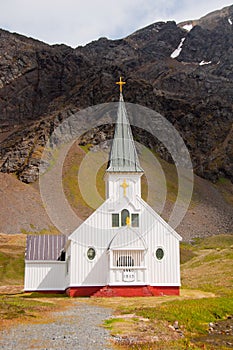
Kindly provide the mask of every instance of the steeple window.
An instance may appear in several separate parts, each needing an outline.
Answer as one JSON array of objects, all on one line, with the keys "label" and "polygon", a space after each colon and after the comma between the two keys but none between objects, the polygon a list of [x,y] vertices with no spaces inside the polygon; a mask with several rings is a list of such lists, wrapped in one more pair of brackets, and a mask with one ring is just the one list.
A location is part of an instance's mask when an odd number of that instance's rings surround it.
[{"label": "steeple window", "polygon": [[134,213],[130,214],[130,213],[127,209],[123,209],[120,214],[116,213],[113,213],[112,216],[112,227],[128,226],[135,227],[139,227],[139,214]]},{"label": "steeple window", "polygon": [[121,226],[124,226],[129,225],[130,221],[129,223],[130,219],[130,214],[128,210],[127,209],[123,209],[121,212]]}]

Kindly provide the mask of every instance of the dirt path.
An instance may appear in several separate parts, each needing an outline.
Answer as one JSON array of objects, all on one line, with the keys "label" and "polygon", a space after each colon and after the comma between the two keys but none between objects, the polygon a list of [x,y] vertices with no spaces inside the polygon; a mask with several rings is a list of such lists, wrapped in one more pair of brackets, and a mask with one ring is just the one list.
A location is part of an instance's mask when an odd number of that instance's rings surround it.
[{"label": "dirt path", "polygon": [[54,316],[56,320],[52,323],[28,324],[23,324],[12,328],[8,331],[4,331],[0,333],[0,349],[7,350],[30,350],[34,349],[39,350],[68,350],[72,349],[77,350],[103,350],[112,349],[110,341],[110,333],[101,326],[104,319],[110,317],[111,313],[111,309],[93,306],[82,302],[74,301],[71,307],[63,311],[56,312]]}]

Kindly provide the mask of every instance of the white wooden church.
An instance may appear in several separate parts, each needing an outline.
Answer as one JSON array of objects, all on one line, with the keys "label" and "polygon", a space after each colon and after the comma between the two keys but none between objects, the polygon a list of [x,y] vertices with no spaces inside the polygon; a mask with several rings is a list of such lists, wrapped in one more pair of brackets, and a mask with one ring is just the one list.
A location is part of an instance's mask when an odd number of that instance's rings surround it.
[{"label": "white wooden church", "polygon": [[108,167],[105,174],[106,192],[106,200],[96,211],[69,236],[59,235],[55,236],[51,235],[28,236],[27,241],[25,265],[25,291],[58,292],[65,292],[70,296],[144,296],[167,295],[179,295],[180,281],[180,266],[179,243],[181,238],[141,197],[141,177],[144,171],[140,166],[122,94],[122,87],[124,83],[120,78],[120,97],[114,137],[110,154]]}]

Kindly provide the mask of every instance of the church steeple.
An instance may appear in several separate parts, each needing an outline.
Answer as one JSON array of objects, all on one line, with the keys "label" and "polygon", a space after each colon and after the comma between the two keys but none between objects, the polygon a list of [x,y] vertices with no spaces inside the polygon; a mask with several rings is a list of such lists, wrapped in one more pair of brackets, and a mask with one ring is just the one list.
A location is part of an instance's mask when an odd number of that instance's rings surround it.
[{"label": "church steeple", "polygon": [[125,84],[120,76],[120,81],[116,83],[120,88],[120,97],[118,110],[117,115],[117,124],[116,122],[114,137],[110,154],[109,160],[109,164],[107,172],[138,172],[142,173],[143,170],[140,165],[132,134],[131,128],[129,123],[122,92],[123,85]]}]

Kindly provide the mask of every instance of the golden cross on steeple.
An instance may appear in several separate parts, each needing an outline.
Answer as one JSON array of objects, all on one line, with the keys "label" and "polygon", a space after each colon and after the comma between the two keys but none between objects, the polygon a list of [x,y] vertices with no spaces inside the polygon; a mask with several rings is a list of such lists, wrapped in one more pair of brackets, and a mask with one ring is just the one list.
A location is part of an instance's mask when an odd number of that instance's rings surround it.
[{"label": "golden cross on steeple", "polygon": [[120,81],[115,83],[118,84],[120,89],[120,93],[122,93],[123,89],[123,85],[127,83],[122,81],[122,77],[120,75]]},{"label": "golden cross on steeple", "polygon": [[123,188],[124,192],[123,193],[125,197],[126,195],[126,190],[129,186],[126,182],[125,178],[124,181],[120,186]]}]

